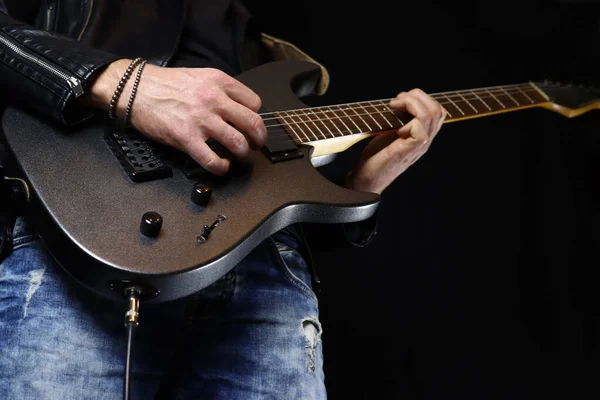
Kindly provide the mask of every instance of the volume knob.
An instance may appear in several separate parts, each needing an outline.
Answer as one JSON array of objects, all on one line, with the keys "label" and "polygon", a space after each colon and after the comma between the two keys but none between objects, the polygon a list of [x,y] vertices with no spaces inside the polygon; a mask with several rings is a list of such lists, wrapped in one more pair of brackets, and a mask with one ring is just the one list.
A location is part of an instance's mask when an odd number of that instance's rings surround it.
[{"label": "volume knob", "polygon": [[144,214],[141,221],[140,226],[140,230],[143,235],[150,237],[156,237],[159,235],[162,225],[163,219],[161,215],[156,212],[150,211]]},{"label": "volume knob", "polygon": [[197,182],[194,186],[191,196],[192,202],[200,206],[205,206],[209,203],[212,193],[212,189],[205,185]]}]

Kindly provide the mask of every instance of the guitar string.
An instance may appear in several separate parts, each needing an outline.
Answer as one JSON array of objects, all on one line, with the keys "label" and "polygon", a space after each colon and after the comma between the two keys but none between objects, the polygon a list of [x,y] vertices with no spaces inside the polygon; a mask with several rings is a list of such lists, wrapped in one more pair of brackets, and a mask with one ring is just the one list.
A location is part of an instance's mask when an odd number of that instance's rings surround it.
[{"label": "guitar string", "polygon": [[[329,121],[336,130],[341,131],[341,127],[345,131],[350,131],[351,135],[363,133],[370,133],[374,131],[366,122],[361,122],[370,129],[364,132],[359,128],[349,128],[347,125],[343,126],[335,123],[345,119],[352,120],[352,117],[375,116],[383,117],[389,125],[389,120],[382,114],[385,113],[397,116],[390,109],[382,110],[375,110],[377,112],[357,113],[355,108],[349,107],[344,108],[342,107],[356,105],[360,106],[364,105],[375,108],[371,103],[382,103],[388,108],[386,103],[394,99],[392,98],[366,101],[327,106],[315,107],[275,112],[262,113],[261,116],[270,115],[283,112],[288,114],[294,111],[303,111],[303,115],[281,116],[282,120],[284,118],[292,119],[291,122],[268,125],[265,128],[288,127],[295,133],[293,133],[299,140],[303,140],[290,125],[297,125],[299,130],[304,131],[298,126],[304,124],[312,136],[319,140],[334,138],[340,136],[326,137],[319,139],[312,130],[306,123],[311,123],[316,126],[315,122],[321,122],[330,133],[334,134],[324,121]],[[462,98],[455,100],[462,103],[468,103],[468,100],[475,101],[488,100],[493,100],[506,107],[493,96],[495,94],[487,92],[496,91],[499,96],[518,95],[523,95],[523,91],[528,92],[535,92],[540,93],[529,83],[521,83],[523,84],[504,85],[477,89],[435,93],[430,95],[432,98],[441,97],[445,98],[460,97]],[[319,113],[325,114],[329,112],[335,115],[333,118],[320,118],[313,120],[305,111],[310,111],[314,114]],[[291,139],[287,131],[279,135],[270,135],[269,139],[287,138]],[[353,111],[355,115],[350,115],[340,116],[335,114],[336,111],[345,111],[347,110]],[[441,105],[452,105],[460,111],[462,111],[458,106],[451,101],[437,102]],[[465,93],[474,97],[466,98],[455,95],[457,93]],[[263,119],[264,121],[275,120],[279,121],[277,117]],[[293,121],[292,117],[297,117],[300,121]],[[484,96],[477,96],[477,93],[484,93]],[[167,153],[153,153],[157,156]],[[308,135],[303,132],[304,136],[311,140]],[[149,160],[142,164],[150,163],[154,160]],[[327,108],[330,110],[318,110],[322,108]],[[337,110],[330,109],[337,106]],[[359,132],[351,132],[356,129]],[[302,119],[303,116],[309,119]],[[524,86],[524,90],[520,89]]]},{"label": "guitar string", "polygon": [[[355,108],[341,108],[340,105],[338,110],[327,110],[301,109],[310,111],[315,115],[318,113],[326,115],[330,113],[334,115],[333,117],[317,117],[317,119],[312,119],[310,115],[305,112],[301,115],[279,115],[278,117],[266,118],[262,120],[267,121],[274,120],[280,123],[266,125],[266,129],[280,127],[289,128],[294,136],[301,140],[305,140],[295,130],[299,130],[309,139],[308,135],[303,130],[308,129],[310,136],[316,136],[312,128],[307,125],[309,123],[317,127],[317,131],[321,132],[316,122],[320,122],[330,133],[335,135],[331,130],[330,126],[335,130],[350,131],[350,134],[369,133],[377,130],[370,127],[367,122],[351,119],[356,117],[360,118],[364,116],[376,116],[382,119],[378,122],[389,123],[387,116],[393,115],[397,119],[397,115],[389,109],[381,110],[376,109],[376,112],[357,113]],[[450,118],[457,118],[465,116],[473,116],[501,110],[502,109],[477,111],[475,113],[469,112],[462,115]],[[368,130],[363,132],[359,127],[350,128],[342,120],[350,121],[350,125],[358,123],[367,126]],[[270,139],[284,138],[289,137],[287,129],[285,133],[279,134],[269,134]],[[535,102],[527,104],[521,104],[514,106],[506,106],[507,110],[515,108],[539,104],[541,102]],[[340,116],[335,113],[348,110],[354,111],[354,115],[350,115]],[[462,109],[452,102],[440,102],[441,105],[452,105],[460,111]],[[482,96],[481,100],[490,100],[496,98],[489,96]],[[367,102],[362,102],[367,107],[375,107]],[[339,137],[341,136],[323,137],[317,140]],[[281,112],[264,113],[263,115],[278,114]],[[387,100],[376,100],[371,102],[384,102]],[[457,102],[467,103],[464,99]],[[474,98],[466,100],[479,100],[478,98]],[[330,125],[326,125],[326,121],[330,121]],[[409,121],[401,121],[403,124]],[[358,130],[358,132],[352,132],[352,130]],[[281,124],[280,119],[285,122]],[[295,128],[291,127],[294,125],[298,126]],[[294,120],[295,116],[299,121]],[[397,128],[392,126],[391,129]],[[344,137],[344,133],[340,132]]]},{"label": "guitar string", "polygon": [[[362,118],[362,116],[371,116],[376,115],[382,117],[389,123],[389,122],[383,113],[390,114],[399,119],[393,111],[385,104],[394,98],[383,99],[341,104],[337,105],[325,106],[282,111],[278,112],[290,113],[296,111],[303,111],[303,115],[298,116],[299,122],[293,121],[290,123],[270,125],[266,125],[267,129],[280,126],[286,127],[290,127],[297,139],[304,141],[291,127],[292,124],[298,125],[303,134],[307,139],[312,140],[303,131],[299,125],[304,123],[315,139],[320,140],[306,123],[311,123],[318,128],[315,122],[321,122],[333,135],[333,133],[321,117],[316,120],[308,119],[302,119],[301,116],[309,117],[306,113],[307,110],[316,115],[315,111],[326,115],[327,112],[333,113],[336,117],[324,119],[330,121],[332,126],[341,133],[341,126],[335,122],[342,121],[343,118],[347,118],[353,122],[356,128],[349,128],[344,122],[344,130],[349,130],[351,135],[375,132]],[[532,83],[521,83],[523,84],[502,85],[484,88],[435,93],[430,95],[434,99],[443,99],[446,101],[439,101],[439,105],[451,105],[465,115],[464,111],[456,105],[452,99],[453,97],[458,102],[467,104],[475,110],[476,114],[469,113],[469,117],[480,113],[474,106],[470,105],[469,100],[482,102],[489,110],[490,108],[483,100],[493,100],[505,108],[506,106],[495,97],[494,92],[500,96],[523,95],[531,101],[530,105],[537,104],[525,92],[529,92],[540,94],[536,88],[532,87]],[[365,132],[360,129],[352,117],[359,117],[370,130]],[[371,107],[375,108],[376,112],[357,113],[355,108],[351,105],[356,105],[367,111],[365,107]],[[270,135],[270,139],[292,139],[291,134],[287,133],[280,135]],[[149,145],[152,155],[157,158],[169,153],[165,152],[155,152],[155,148]],[[343,117],[335,114],[336,111],[341,111],[345,113],[346,110],[353,111],[355,115],[347,115]],[[384,104],[385,109],[378,111],[372,103]],[[146,165],[156,161],[152,158],[138,165]],[[521,106],[514,98],[510,99],[518,105],[507,107],[513,108]],[[258,115],[272,115],[277,112],[269,112]],[[263,120],[278,120],[277,116]],[[462,96],[462,92],[473,98],[468,98]],[[139,134],[131,134],[124,137],[135,135],[139,138]],[[328,107],[328,111],[318,109]],[[355,134],[351,131],[355,129],[359,130]],[[337,110],[330,109],[337,106]],[[484,96],[477,96],[481,93]],[[325,136],[320,129],[322,136]],[[326,136],[322,139],[329,139]],[[373,118],[375,123],[378,121]],[[345,136],[342,132],[342,137]]]},{"label": "guitar string", "polygon": [[[263,118],[263,121],[276,120],[279,118],[286,118],[308,116],[305,112],[309,111],[315,113],[332,113],[336,111],[355,110],[353,107],[346,107],[344,106],[359,105],[365,105],[369,107],[375,107],[370,103],[380,103],[386,106],[393,98],[387,99],[375,100],[353,103],[349,103],[337,105],[313,107],[294,110],[276,111],[260,114],[258,115],[264,116],[278,114],[280,116],[276,117]],[[537,103],[529,98],[530,104],[520,104],[517,102],[515,106],[507,105],[502,104],[497,98],[486,94],[487,95],[463,99],[457,99],[456,102],[468,103],[467,101],[493,100],[500,104],[506,108],[510,108],[535,104]],[[452,105],[460,111],[461,109],[455,105],[453,101],[442,101],[438,104],[445,105]],[[524,93],[519,92],[509,92],[505,93],[498,93],[498,96],[517,95]],[[378,111],[373,113],[361,114],[362,115],[379,115]],[[295,111],[303,111],[302,115],[292,114]],[[531,89],[530,92],[538,92],[534,89]],[[312,122],[313,120],[308,119],[307,122]],[[283,113],[291,115],[280,115]],[[335,110],[331,107],[338,107]],[[328,108],[330,110],[324,110],[324,108]],[[278,126],[276,125],[268,125],[271,126]],[[343,118],[344,117],[336,116],[337,117]]]},{"label": "guitar string", "polygon": [[[481,93],[489,97],[489,92],[503,96],[507,95],[503,89],[510,89],[509,94],[521,94],[521,88],[523,88],[529,92],[539,92],[529,84],[514,84],[516,85],[501,86],[468,90],[434,93],[429,95],[432,97],[453,97],[462,101],[462,98],[458,98],[461,96],[451,95],[454,93],[465,93],[467,92],[475,94]],[[338,106],[347,105],[351,105],[363,103],[386,102],[394,99],[392,98],[388,98],[384,99],[379,99],[367,101],[361,101],[341,104]],[[299,109],[283,110],[286,112],[291,112],[304,110],[308,108],[304,108]],[[258,115],[264,115],[272,113],[271,112]],[[313,108],[320,108],[318,107],[310,107]],[[476,96],[472,99],[475,100]]]},{"label": "guitar string", "polygon": [[[364,116],[376,116],[380,117],[389,122],[383,113],[397,117],[390,109],[378,110],[374,112],[357,113],[355,108],[350,107],[344,108],[343,106],[364,104],[368,107],[375,107],[369,103],[384,103],[393,99],[370,100],[369,101],[326,106],[330,110],[316,110],[322,107],[299,109],[296,111],[303,111],[303,115],[281,116],[280,118],[292,119],[292,122],[281,123],[269,125],[265,125],[267,129],[271,128],[280,127],[288,128],[294,133],[285,132],[281,134],[273,134],[269,135],[269,140],[276,140],[280,139],[285,140],[293,140],[292,135],[304,143],[306,143],[304,138],[295,131],[297,130],[301,131],[308,141],[314,141],[309,136],[314,136],[315,140],[322,140],[342,137],[352,135],[371,133],[378,131],[369,126],[366,122],[357,120],[358,124],[363,124],[369,129],[364,131],[358,127],[349,127],[341,121],[342,119],[351,120],[356,117],[360,118]],[[330,117],[311,119],[305,111],[310,110],[314,114],[319,113],[323,114],[332,113],[334,117]],[[321,122],[333,137],[326,137],[314,122]],[[353,111],[354,115],[339,116],[334,113],[347,110]],[[313,124],[324,138],[319,138],[317,134],[306,123]],[[490,100],[495,98],[490,96],[480,96],[468,100],[477,100],[481,99]],[[332,126],[342,136],[335,136],[336,135],[324,121],[329,121]],[[460,110],[454,103],[446,101],[447,102],[438,102],[442,105],[452,105]],[[280,121],[277,117],[263,119],[264,121],[273,120]],[[508,94],[522,94],[519,90]],[[154,153],[157,157],[167,153]],[[305,134],[304,129],[308,129],[310,135]],[[141,166],[154,161],[151,160],[141,164]],[[531,88],[527,91],[537,92],[537,90]],[[292,117],[297,117],[300,121],[294,121]],[[466,103],[466,101],[461,99],[456,101]],[[263,115],[273,114],[278,112],[260,114]],[[297,129],[293,129],[292,125],[296,125]],[[337,110],[331,109],[331,107],[337,107]],[[502,96],[507,96],[503,93],[498,94]],[[476,115],[469,112],[469,116]],[[307,120],[300,117],[309,117]],[[390,129],[396,129],[397,127],[390,127]],[[305,124],[305,128],[299,127]],[[284,111],[283,112],[288,113],[291,111]],[[408,122],[401,121],[403,124]],[[432,96],[440,94],[433,94]],[[352,131],[357,130],[357,132]]]}]

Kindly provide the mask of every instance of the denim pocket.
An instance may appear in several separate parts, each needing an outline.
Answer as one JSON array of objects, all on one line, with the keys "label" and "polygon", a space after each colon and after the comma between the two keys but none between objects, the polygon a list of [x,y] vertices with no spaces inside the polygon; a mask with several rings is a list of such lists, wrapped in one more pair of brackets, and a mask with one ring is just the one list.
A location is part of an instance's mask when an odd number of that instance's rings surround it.
[{"label": "denim pocket", "polygon": [[13,230],[13,251],[24,245],[32,241],[41,239],[35,231],[28,220],[24,217],[17,217]]},{"label": "denim pocket", "polygon": [[308,265],[302,256],[298,251],[287,244],[279,241],[275,238],[272,238],[273,242],[276,246],[279,264],[283,271],[283,275],[287,279],[289,283],[298,288],[316,302],[317,302],[317,298],[312,288],[312,277],[309,271]]}]

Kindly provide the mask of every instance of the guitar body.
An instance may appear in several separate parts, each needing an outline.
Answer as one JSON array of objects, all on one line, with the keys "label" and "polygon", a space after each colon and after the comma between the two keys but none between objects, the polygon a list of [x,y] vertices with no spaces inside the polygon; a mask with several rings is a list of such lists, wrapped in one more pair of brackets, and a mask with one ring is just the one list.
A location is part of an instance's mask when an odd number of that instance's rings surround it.
[{"label": "guitar body", "polygon": [[[179,169],[173,168],[173,177],[137,183],[129,179],[104,139],[104,134],[110,127],[100,122],[70,131],[45,118],[9,106],[3,115],[2,126],[9,149],[14,155],[31,190],[30,213],[31,219],[47,247],[61,266],[81,284],[106,297],[119,299],[123,296],[119,289],[123,282],[135,282],[147,287],[147,302],[162,302],[187,296],[211,284],[234,267],[263,240],[280,229],[298,222],[343,223],[363,220],[373,215],[381,199],[378,195],[347,190],[331,182],[320,174],[311,163],[309,146],[299,146],[304,157],[275,163],[256,150],[247,162],[225,177],[217,179],[207,173],[200,178],[188,179]],[[310,93],[319,77],[319,68],[311,63],[286,61],[267,64],[237,77],[261,96],[264,108],[273,111],[307,107],[298,98]],[[139,233],[142,216],[149,211],[159,212],[163,219],[162,229],[156,239]],[[214,192],[206,207],[195,205],[189,198],[197,181],[210,186]],[[203,243],[197,240],[205,225],[211,226],[221,215],[225,217]]]}]

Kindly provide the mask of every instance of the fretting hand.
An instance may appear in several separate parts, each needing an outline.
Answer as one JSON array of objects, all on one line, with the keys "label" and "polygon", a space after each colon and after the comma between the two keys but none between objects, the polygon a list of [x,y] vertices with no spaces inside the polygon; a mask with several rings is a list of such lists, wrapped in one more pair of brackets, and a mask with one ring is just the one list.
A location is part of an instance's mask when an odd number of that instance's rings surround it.
[{"label": "fretting hand", "polygon": [[363,151],[358,163],[348,176],[346,182],[346,187],[356,190],[381,193],[401,174],[423,155],[429,148],[433,140],[439,131],[447,113],[440,104],[420,89],[414,89],[408,92],[401,92],[388,104],[393,111],[405,111],[411,114],[414,118],[395,133],[379,135],[373,138]]}]

